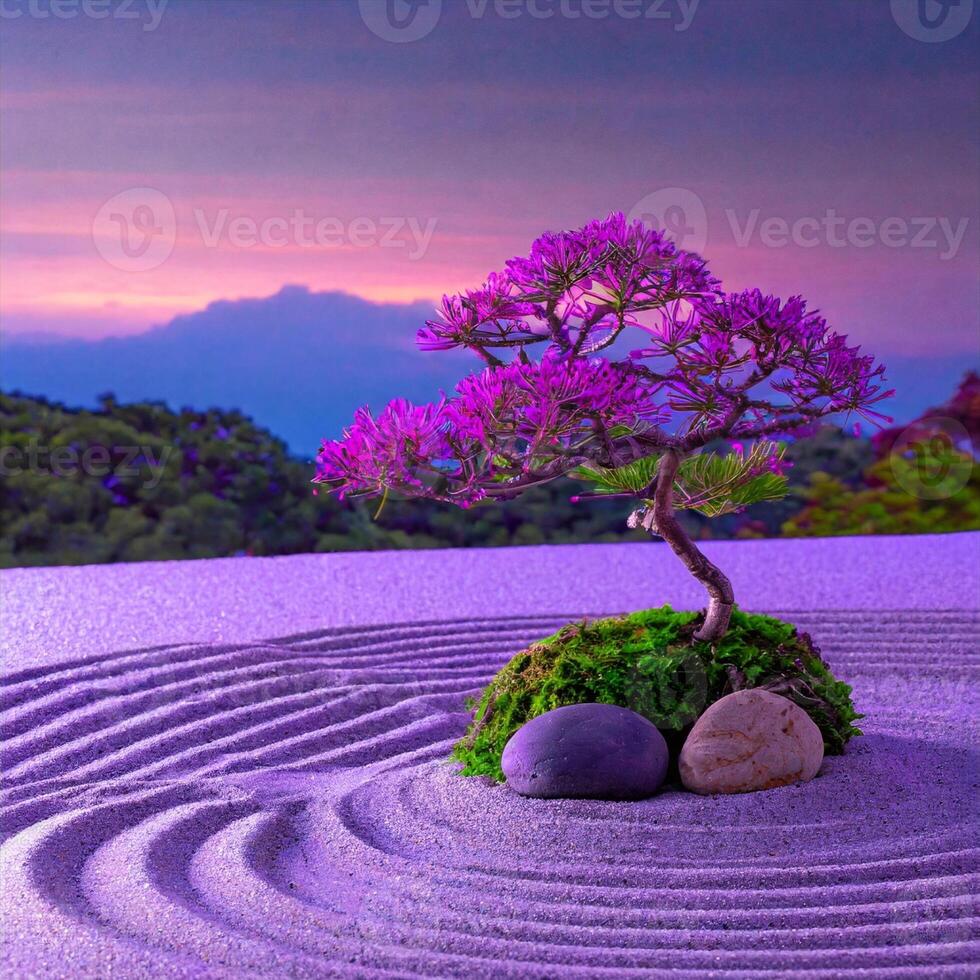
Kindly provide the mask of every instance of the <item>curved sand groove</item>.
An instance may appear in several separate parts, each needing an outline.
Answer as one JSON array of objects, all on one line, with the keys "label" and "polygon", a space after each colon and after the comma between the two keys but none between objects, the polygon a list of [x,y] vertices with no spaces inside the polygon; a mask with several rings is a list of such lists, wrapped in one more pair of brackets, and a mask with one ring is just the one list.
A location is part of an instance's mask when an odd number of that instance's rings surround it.
[{"label": "curved sand groove", "polygon": [[865,612],[787,613],[855,686],[867,733],[805,786],[730,798],[702,798],[672,790],[639,804],[524,800],[484,780],[459,780],[444,757],[469,720],[463,705],[516,650],[572,617],[534,617],[336,630],[247,645],[158,647],[19,672],[0,685],[1,795],[4,964],[16,974],[104,976],[108,968],[126,976],[275,975],[598,976],[673,971],[676,976],[755,975],[969,976],[977,960],[976,754],[969,724],[976,711],[980,614],[950,611],[884,614],[885,627]]}]

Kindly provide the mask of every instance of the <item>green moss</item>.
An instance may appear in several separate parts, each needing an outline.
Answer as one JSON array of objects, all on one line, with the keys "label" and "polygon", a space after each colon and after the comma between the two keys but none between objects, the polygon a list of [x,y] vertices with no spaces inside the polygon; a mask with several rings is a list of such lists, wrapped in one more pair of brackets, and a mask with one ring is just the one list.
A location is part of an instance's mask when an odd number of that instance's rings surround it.
[{"label": "green moss", "polygon": [[799,634],[792,625],[770,617],[734,611],[728,632],[714,647],[693,640],[701,614],[675,611],[666,606],[618,617],[572,623],[516,655],[498,674],[475,704],[474,722],[454,748],[453,756],[464,764],[463,775],[486,775],[502,781],[500,762],[505,743],[521,725],[535,716],[564,705],[587,702],[608,703],[628,707],[648,718],[674,742],[708,706],[732,690],[759,686],[790,698],[810,715],[821,730],[828,754],[839,754],[852,736],[861,733],[852,723],[859,717],[852,704],[850,686],[835,679],[807,634]]}]

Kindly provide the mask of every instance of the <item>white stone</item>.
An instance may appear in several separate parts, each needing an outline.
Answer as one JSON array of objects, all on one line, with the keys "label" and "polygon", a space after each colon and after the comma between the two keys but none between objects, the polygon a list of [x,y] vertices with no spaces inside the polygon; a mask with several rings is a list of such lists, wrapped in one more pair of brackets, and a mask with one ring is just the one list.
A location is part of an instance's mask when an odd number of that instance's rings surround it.
[{"label": "white stone", "polygon": [[695,723],[683,746],[679,760],[680,778],[687,789],[700,794],[728,794],[764,790],[810,780],[817,774],[823,759],[823,739],[818,727],[806,713],[790,700],[763,690],[748,689],[725,696],[710,706]]}]

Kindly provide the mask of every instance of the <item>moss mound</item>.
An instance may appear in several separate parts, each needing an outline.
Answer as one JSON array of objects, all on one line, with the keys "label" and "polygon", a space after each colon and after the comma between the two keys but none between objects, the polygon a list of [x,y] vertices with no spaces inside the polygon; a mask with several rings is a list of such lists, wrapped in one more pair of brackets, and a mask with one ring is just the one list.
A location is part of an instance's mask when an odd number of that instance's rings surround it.
[{"label": "moss mound", "polygon": [[462,775],[485,775],[503,781],[500,762],[505,743],[526,720],[558,707],[587,701],[626,706],[651,720],[675,746],[707,706],[734,690],[759,686],[789,698],[806,711],[822,731],[827,754],[839,754],[852,736],[861,733],[852,723],[859,717],[852,704],[850,686],[835,679],[808,635],[799,633],[792,625],[770,617],[734,611],[728,632],[715,647],[692,639],[703,614],[677,611],[665,606],[624,616],[572,623],[519,653],[502,669],[477,701],[473,724],[452,752],[463,765]]}]

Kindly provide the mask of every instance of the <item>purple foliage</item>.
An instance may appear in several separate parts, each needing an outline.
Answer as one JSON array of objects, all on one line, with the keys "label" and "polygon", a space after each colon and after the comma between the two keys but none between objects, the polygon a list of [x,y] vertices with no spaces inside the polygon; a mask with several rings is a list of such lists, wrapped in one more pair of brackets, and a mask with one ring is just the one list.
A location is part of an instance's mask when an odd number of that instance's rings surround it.
[{"label": "purple foliage", "polygon": [[[342,439],[322,444],[315,481],[342,495],[398,492],[468,505],[486,497],[508,497],[586,465],[615,468],[668,449],[687,456],[719,438],[747,440],[802,431],[824,415],[853,412],[874,422],[886,418],[871,408],[892,392],[882,390],[883,368],[848,343],[798,296],[782,302],[757,290],[725,294],[698,254],[680,251],[662,233],[615,214],[574,231],[545,234],[532,244],[529,256],[513,258],[478,289],[443,298],[435,317],[417,334],[422,350],[470,349],[486,363],[484,369],[461,380],[453,396],[423,406],[396,399],[376,416],[361,408]],[[611,361],[603,356],[629,327],[645,335],[644,345]],[[782,463],[774,456],[769,470],[780,474]]]}]

